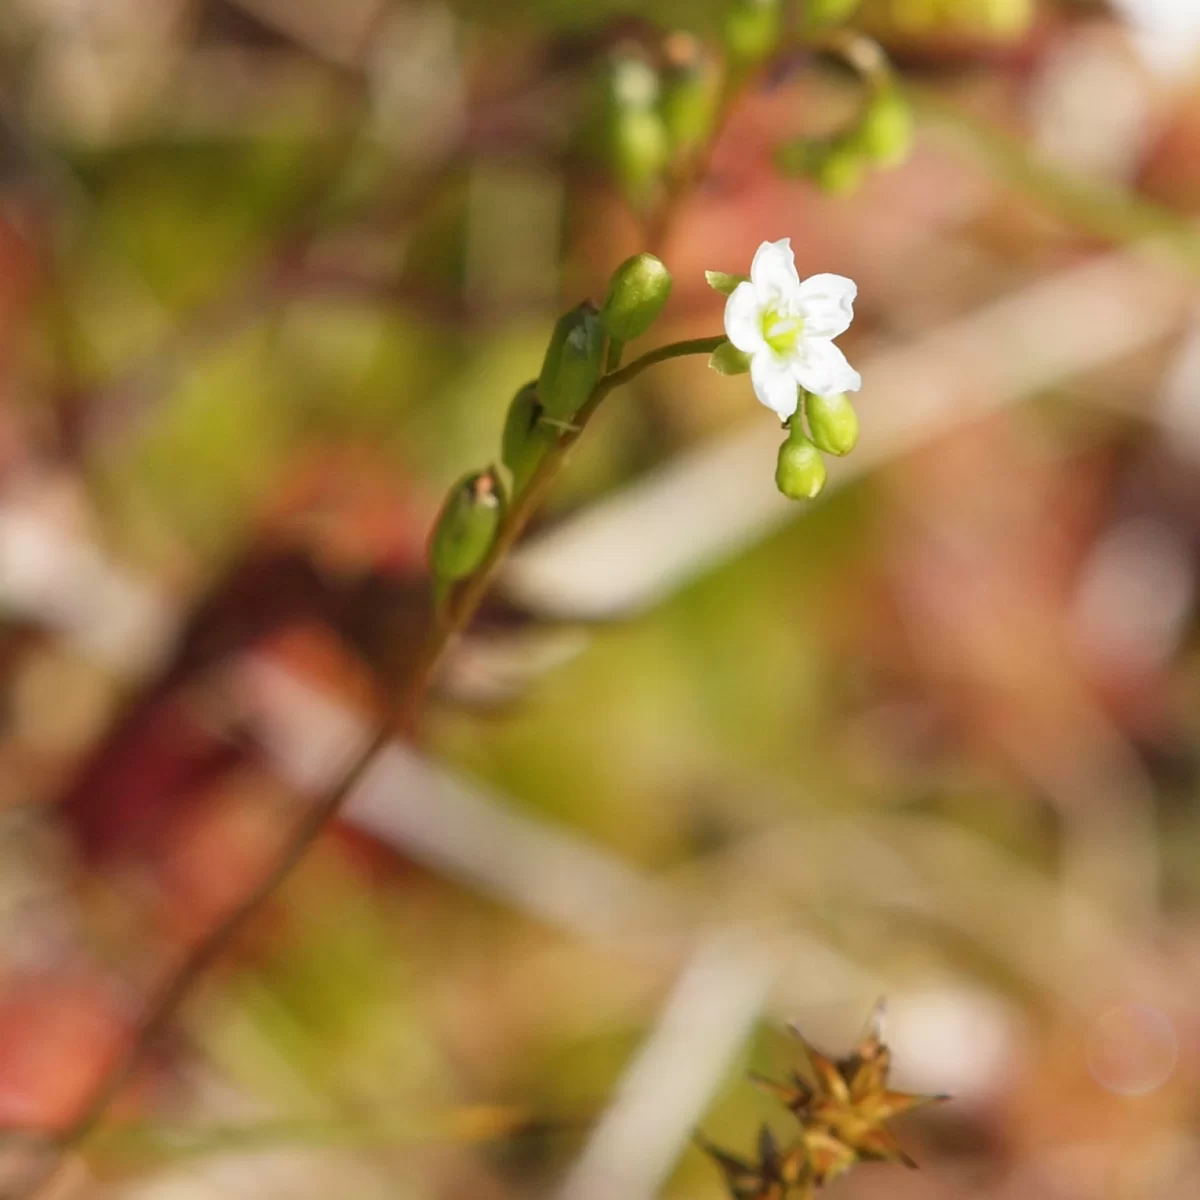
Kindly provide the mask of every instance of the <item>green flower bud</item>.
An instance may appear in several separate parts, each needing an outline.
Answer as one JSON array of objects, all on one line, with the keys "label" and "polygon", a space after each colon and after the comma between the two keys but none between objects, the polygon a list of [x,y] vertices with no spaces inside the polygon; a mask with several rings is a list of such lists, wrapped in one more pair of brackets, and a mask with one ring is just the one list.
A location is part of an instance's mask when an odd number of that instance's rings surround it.
[{"label": "green flower bud", "polygon": [[724,341],[711,355],[709,361],[710,368],[725,376],[731,376],[747,373],[750,369],[751,356],[739,350],[730,341]]},{"label": "green flower bud", "polygon": [[706,270],[705,275],[706,281],[711,288],[728,298],[740,283],[749,281],[749,276]]},{"label": "green flower bud", "polygon": [[622,109],[647,111],[654,108],[659,101],[660,83],[656,70],[645,59],[619,49],[610,61],[610,86],[615,106]]},{"label": "green flower bud", "polygon": [[802,9],[804,25],[810,30],[822,29],[843,22],[853,15],[860,5],[861,0],[807,0]]},{"label": "green flower bud", "polygon": [[642,59],[621,56],[613,61],[610,74],[609,137],[613,169],[630,203],[639,209],[651,201],[669,157],[668,135],[663,117],[658,108],[659,80],[653,68]]},{"label": "green flower bud", "polygon": [[820,189],[830,195],[841,196],[852,194],[861,186],[866,170],[866,162],[853,137],[836,139],[826,145],[821,153],[817,155],[811,171],[814,181]]},{"label": "green flower bud", "polygon": [[809,432],[813,442],[819,450],[841,457],[853,450],[858,440],[859,424],[856,411],[845,393],[824,397],[806,393],[804,402]]},{"label": "green flower bud", "polygon": [[627,200],[637,209],[645,208],[652,199],[669,155],[667,134],[661,116],[655,111],[637,111],[619,114],[615,131],[614,164],[617,176]]},{"label": "green flower bud", "polygon": [[556,442],[558,436],[554,430],[541,423],[543,409],[537,394],[537,383],[533,380],[518,391],[510,404],[503,429],[501,452],[502,461],[513,476],[512,490],[514,495],[522,490],[532,475],[546,450]]},{"label": "green flower bud", "polygon": [[782,443],[779,451],[775,479],[779,492],[791,499],[814,499],[822,490],[826,481],[826,471],[820,451],[807,437],[797,432],[798,422],[786,441]]},{"label": "green flower bud", "polygon": [[631,341],[645,334],[659,315],[666,303],[672,288],[672,276],[661,260],[651,254],[643,252],[627,259],[618,267],[611,278],[607,294],[600,317],[611,338],[623,343]]},{"label": "green flower bud", "polygon": [[471,473],[459,480],[449,492],[434,527],[429,544],[429,561],[435,579],[443,584],[470,576],[485,560],[494,542],[503,514],[503,491],[497,471],[492,467],[484,471]]},{"label": "green flower bud", "polygon": [[538,397],[547,415],[558,420],[570,420],[584,404],[601,376],[603,364],[604,330],[595,304],[585,302],[562,316],[556,324],[543,364],[537,386]]},{"label": "green flower bud", "polygon": [[738,67],[751,67],[763,61],[774,51],[780,39],[782,8],[780,0],[735,0],[725,21],[724,40],[731,62]]},{"label": "green flower bud", "polygon": [[719,79],[699,40],[687,33],[675,32],[666,39],[664,46],[667,65],[661,102],[662,115],[671,148],[677,152],[687,152],[702,144],[711,133],[716,114],[719,90]]},{"label": "green flower bud", "polygon": [[905,162],[911,153],[914,136],[914,121],[911,105],[897,87],[886,87],[871,97],[854,136],[855,144],[865,157],[881,167],[893,167]]}]

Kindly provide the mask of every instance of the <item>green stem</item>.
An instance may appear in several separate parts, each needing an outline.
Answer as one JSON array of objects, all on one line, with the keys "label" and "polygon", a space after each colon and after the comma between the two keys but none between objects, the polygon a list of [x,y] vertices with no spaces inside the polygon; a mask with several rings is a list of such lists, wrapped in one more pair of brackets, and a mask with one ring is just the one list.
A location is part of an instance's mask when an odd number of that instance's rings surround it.
[{"label": "green stem", "polygon": [[671,359],[691,355],[712,353],[727,340],[725,335],[714,337],[693,339],[669,344],[648,352],[619,370],[607,375],[601,380],[585,408],[589,412],[610,392],[630,381],[649,367]]}]

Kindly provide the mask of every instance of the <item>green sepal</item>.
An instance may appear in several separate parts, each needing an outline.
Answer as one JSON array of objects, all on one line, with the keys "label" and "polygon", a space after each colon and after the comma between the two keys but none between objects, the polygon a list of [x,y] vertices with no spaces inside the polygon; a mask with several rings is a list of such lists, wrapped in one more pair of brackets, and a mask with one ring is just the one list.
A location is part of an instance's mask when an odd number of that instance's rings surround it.
[{"label": "green sepal", "polygon": [[747,373],[750,369],[751,356],[740,350],[729,341],[725,341],[713,352],[709,359],[709,366],[723,376],[733,376]]},{"label": "green sepal", "polygon": [[709,286],[721,294],[728,297],[741,283],[750,281],[748,276],[730,274],[717,271],[705,271],[705,277]]}]

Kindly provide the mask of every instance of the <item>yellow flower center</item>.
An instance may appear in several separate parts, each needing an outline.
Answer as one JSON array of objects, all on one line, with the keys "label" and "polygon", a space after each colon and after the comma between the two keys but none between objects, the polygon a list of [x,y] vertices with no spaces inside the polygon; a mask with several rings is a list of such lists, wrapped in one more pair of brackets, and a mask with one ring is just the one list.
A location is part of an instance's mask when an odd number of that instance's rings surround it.
[{"label": "yellow flower center", "polygon": [[762,310],[762,331],[764,339],[772,350],[781,356],[787,356],[793,353],[804,329],[804,318],[780,310],[772,306]]}]

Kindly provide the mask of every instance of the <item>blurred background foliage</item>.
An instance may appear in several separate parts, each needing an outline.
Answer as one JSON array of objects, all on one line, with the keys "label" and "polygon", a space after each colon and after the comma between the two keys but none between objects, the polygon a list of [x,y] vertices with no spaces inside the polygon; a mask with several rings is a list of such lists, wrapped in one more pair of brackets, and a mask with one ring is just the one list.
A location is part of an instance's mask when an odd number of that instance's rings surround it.
[{"label": "blurred background foliage", "polygon": [[[834,191],[774,169],[779,145],[836,131],[856,106],[855,82],[802,36],[745,84],[701,170],[660,221],[644,221],[615,178],[606,95],[614,60],[668,66],[667,38],[716,60],[729,3],[596,0],[6,0],[0,21],[0,1121],[9,1132],[66,1128],[134,1031],[143,998],[274,863],[307,796],[329,782],[428,631],[425,533],[449,483],[493,458],[508,401],[537,372],[554,319],[650,241],[676,277],[658,341],[719,334],[722,308],[703,271],[744,271],[760,240],[791,236],[801,271],[852,275],[861,294],[847,353],[863,373],[862,444],[815,506],[784,506],[770,488],[778,431],[748,387],[688,358],[644,375],[605,404],[470,635],[445,664],[417,746],[394,746],[340,821],[222,956],[46,1196],[561,1196],[573,1200],[720,1196],[721,1176],[688,1142],[694,1127],[737,1149],[784,1115],[743,1077],[800,1065],[787,1020],[836,1053],[849,1050],[878,995],[890,996],[898,1086],[956,1096],[899,1131],[923,1170],[864,1166],[829,1192],[856,1200],[1149,1200],[1193,1194],[1200,1180],[1200,804],[1196,589],[1200,550],[1200,348],[1196,328],[1200,12],[1190,0],[875,0],[825,7],[885,46],[918,116],[909,162]],[[0,1156],[4,1187],[19,1195],[32,1151],[16,1136]]]}]

